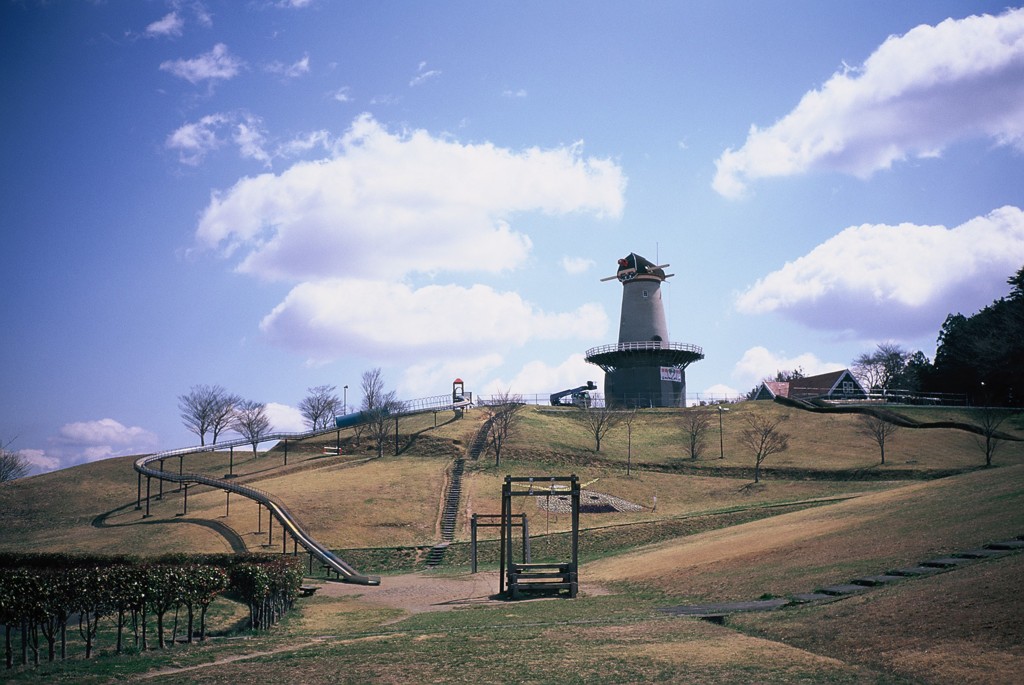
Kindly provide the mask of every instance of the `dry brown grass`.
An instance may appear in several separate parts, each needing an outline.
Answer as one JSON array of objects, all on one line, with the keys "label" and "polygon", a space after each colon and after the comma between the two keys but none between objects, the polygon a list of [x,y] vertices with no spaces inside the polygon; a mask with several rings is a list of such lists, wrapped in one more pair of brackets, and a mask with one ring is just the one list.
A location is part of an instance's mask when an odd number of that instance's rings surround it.
[{"label": "dry brown grass", "polygon": [[[521,429],[509,442],[507,449],[509,458],[527,458],[534,454],[576,463],[595,456],[625,465],[629,452],[634,464],[669,465],[680,462],[695,468],[753,468],[753,458],[738,440],[746,416],[752,412],[789,417],[780,428],[791,434],[789,451],[771,457],[765,464],[766,469],[785,468],[832,470],[922,471],[969,468],[983,465],[984,457],[971,433],[954,429],[900,429],[887,445],[887,464],[880,467],[878,447],[871,439],[860,434],[858,417],[852,414],[818,414],[767,402],[748,402],[731,405],[722,418],[723,430],[720,435],[717,408],[647,410],[640,413],[633,427],[631,450],[627,444],[628,435],[624,425],[614,428],[603,441],[601,451],[595,454],[593,439],[571,418],[574,410],[530,407],[525,414]],[[686,452],[680,412],[700,410],[713,412],[706,449],[698,460],[692,461]],[[969,410],[898,408],[897,412],[919,421],[956,420],[970,423],[972,419]],[[1024,463],[1024,442],[1002,442],[995,461],[1001,465]],[[1004,423],[1007,433],[1024,435],[1018,420]]]},{"label": "dry brown grass", "polygon": [[877,573],[936,555],[976,546],[1000,537],[1012,537],[1024,531],[1024,466],[1013,466],[907,486],[824,507],[797,512],[658,545],[590,564],[587,572],[602,582],[622,581],[654,588],[671,595],[717,600],[753,599],[765,593],[777,595],[811,591],[827,584],[846,582],[857,575]]},{"label": "dry brown grass", "polygon": [[1007,683],[1024,673],[1024,600],[1020,593],[1020,579],[1024,577],[1024,555],[1016,555],[1011,558],[980,563],[958,571],[899,584],[825,606],[758,615],[733,616],[729,623],[755,634],[848,662],[861,664],[934,683]]}]

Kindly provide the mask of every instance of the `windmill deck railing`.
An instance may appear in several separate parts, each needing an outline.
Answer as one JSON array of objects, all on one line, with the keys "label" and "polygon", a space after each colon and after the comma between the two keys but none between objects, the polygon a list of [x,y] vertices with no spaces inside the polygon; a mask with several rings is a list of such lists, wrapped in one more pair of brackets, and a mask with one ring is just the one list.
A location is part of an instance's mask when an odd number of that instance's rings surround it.
[{"label": "windmill deck railing", "polygon": [[637,341],[633,342],[625,342],[614,344],[608,344],[588,349],[585,354],[585,358],[615,352],[628,352],[658,350],[667,350],[687,352],[703,355],[702,348],[694,344],[660,341]]}]

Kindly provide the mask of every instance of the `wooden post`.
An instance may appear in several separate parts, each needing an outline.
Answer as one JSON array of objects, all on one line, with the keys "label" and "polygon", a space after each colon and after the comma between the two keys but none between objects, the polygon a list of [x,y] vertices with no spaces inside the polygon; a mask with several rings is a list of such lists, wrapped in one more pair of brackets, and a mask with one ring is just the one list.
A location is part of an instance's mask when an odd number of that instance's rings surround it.
[{"label": "wooden post", "polygon": [[287,439],[284,439],[284,465],[287,466],[288,462],[288,443]]},{"label": "wooden post", "polygon": [[259,502],[257,502],[258,508],[258,534],[262,532],[262,504]]},{"label": "wooden post", "polygon": [[500,573],[499,594],[504,594],[505,590],[506,570],[506,549],[505,545],[506,529],[506,511],[510,498],[508,493],[510,492],[510,476],[507,476],[502,488],[502,503],[500,533],[500,557],[499,561]]},{"label": "wooden post", "polygon": [[229,475],[233,475],[233,445],[229,447]]},{"label": "wooden post", "polygon": [[477,514],[474,513],[471,518],[471,544],[470,548],[471,560],[471,573],[478,573],[477,555],[477,522],[478,524]]},{"label": "wooden post", "polygon": [[580,487],[578,477],[573,473],[571,486],[572,488],[572,540],[571,581],[570,596],[574,598],[576,597],[578,585],[578,559],[579,525]]},{"label": "wooden post", "polygon": [[225,517],[228,517],[230,512],[230,491],[225,491],[226,493],[226,510]]},{"label": "wooden post", "polygon": [[187,515],[187,509],[188,487],[188,483],[184,483],[184,489],[183,512],[182,516]]},{"label": "wooden post", "polygon": [[525,563],[531,563],[531,553],[529,537],[529,531],[527,517],[525,511],[522,515],[522,525],[523,547],[523,555]]},{"label": "wooden post", "polygon": [[147,486],[146,490],[147,494],[146,501],[146,512],[144,518],[150,516],[150,505],[151,483],[151,477],[147,474]]}]

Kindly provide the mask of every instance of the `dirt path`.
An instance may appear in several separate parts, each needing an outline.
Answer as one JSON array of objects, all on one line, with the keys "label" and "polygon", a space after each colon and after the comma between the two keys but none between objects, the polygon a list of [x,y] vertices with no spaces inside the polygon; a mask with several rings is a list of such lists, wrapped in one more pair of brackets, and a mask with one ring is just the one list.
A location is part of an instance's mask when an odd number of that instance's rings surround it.
[{"label": "dirt path", "polygon": [[[360,601],[401,609],[413,613],[450,610],[470,606],[504,605],[508,601],[497,597],[499,586],[499,575],[497,570],[472,574],[446,575],[424,572],[384,577],[379,587],[368,588],[364,586],[334,582],[323,583],[319,592],[332,597],[359,596]],[[597,584],[582,582],[579,593],[590,596],[609,594],[608,590]]]}]

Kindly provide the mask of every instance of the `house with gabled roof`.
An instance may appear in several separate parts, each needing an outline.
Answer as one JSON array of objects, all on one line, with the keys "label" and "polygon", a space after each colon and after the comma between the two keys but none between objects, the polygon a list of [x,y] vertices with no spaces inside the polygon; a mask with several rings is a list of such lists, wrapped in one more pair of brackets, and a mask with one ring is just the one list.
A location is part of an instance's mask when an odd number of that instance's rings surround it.
[{"label": "house with gabled roof", "polygon": [[764,381],[758,388],[753,400],[773,400],[777,397],[805,400],[817,399],[834,400],[854,400],[867,398],[867,393],[848,368],[837,371],[785,381]]}]

